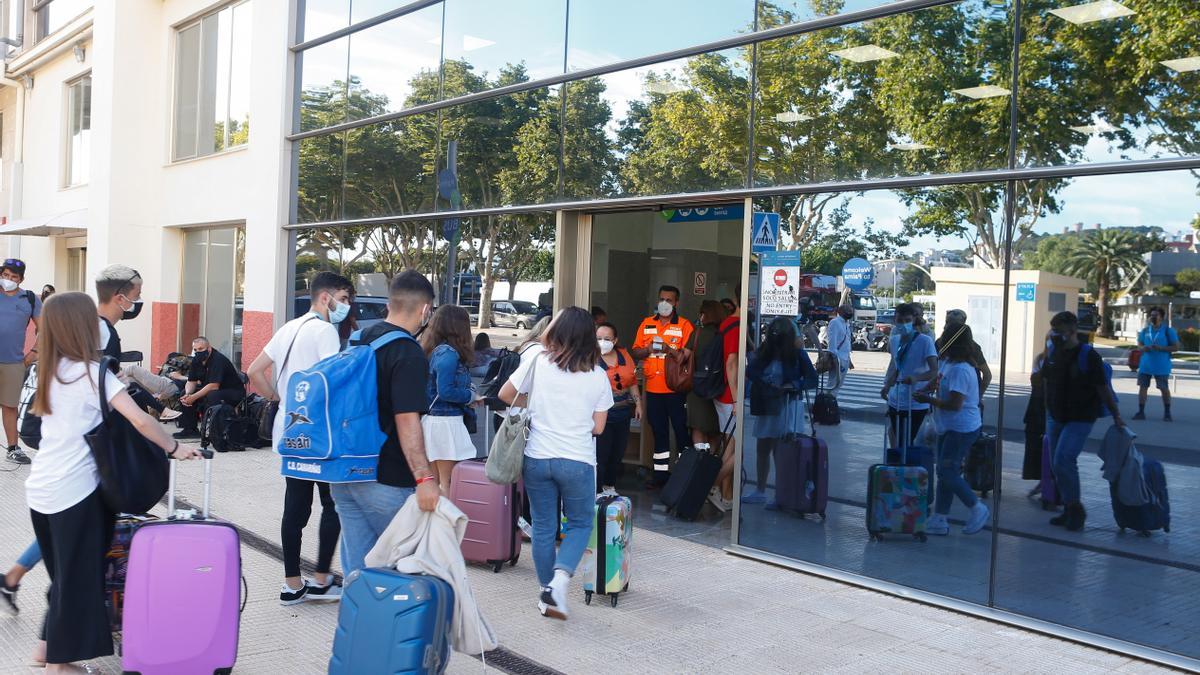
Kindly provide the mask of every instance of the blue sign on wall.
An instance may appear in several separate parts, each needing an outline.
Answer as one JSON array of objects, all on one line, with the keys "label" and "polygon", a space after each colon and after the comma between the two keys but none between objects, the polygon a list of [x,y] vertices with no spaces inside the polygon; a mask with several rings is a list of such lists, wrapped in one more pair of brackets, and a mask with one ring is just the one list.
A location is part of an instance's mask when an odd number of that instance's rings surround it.
[{"label": "blue sign on wall", "polygon": [[852,258],[845,263],[842,270],[842,275],[845,285],[853,291],[857,292],[866,290],[874,280],[875,273],[874,268],[870,262],[861,258]]},{"label": "blue sign on wall", "polygon": [[741,220],[744,216],[744,207],[741,203],[737,204],[696,207],[673,209],[666,209],[660,212],[663,218],[668,222],[694,222],[720,220]]},{"label": "blue sign on wall", "polygon": [[1016,283],[1016,300],[1020,302],[1034,302],[1036,298],[1036,283],[1026,282]]},{"label": "blue sign on wall", "polygon": [[774,251],[778,248],[780,221],[779,213],[759,212],[753,215],[751,232],[752,238],[752,253],[761,253]]}]

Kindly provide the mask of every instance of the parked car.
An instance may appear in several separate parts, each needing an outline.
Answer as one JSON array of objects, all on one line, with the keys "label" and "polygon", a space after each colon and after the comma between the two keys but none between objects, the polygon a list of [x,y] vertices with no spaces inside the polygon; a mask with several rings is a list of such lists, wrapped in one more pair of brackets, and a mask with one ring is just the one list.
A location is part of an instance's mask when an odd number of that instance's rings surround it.
[{"label": "parked car", "polygon": [[[352,309],[359,329],[365,329],[385,319],[387,315],[387,298],[376,296],[357,296],[354,301]],[[295,312],[294,316],[300,316],[308,312],[311,306],[311,300],[309,296],[299,296],[295,298],[294,308]]]},{"label": "parked car", "polygon": [[521,329],[526,329],[534,325],[539,310],[535,303],[517,300],[500,300],[492,302],[493,324],[497,326],[510,327]]}]

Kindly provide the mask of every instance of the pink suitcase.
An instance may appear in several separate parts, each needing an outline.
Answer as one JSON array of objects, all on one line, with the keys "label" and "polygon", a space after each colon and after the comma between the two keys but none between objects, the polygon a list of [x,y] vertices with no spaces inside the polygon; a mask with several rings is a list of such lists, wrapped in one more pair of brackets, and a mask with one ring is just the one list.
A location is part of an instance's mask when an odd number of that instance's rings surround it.
[{"label": "pink suitcase", "polygon": [[451,476],[450,499],[470,519],[461,546],[462,555],[468,561],[488,563],[497,574],[506,562],[515,566],[521,551],[521,540],[517,522],[523,498],[523,485],[520,481],[512,485],[498,485],[487,480],[484,460],[465,460],[456,465]]},{"label": "pink suitcase", "polygon": [[188,675],[231,673],[236,660],[239,633],[241,576],[240,539],[233,525],[208,518],[211,477],[211,451],[205,451],[203,515],[175,510],[175,461],[171,462],[168,519],[145,524],[136,530],[131,541],[125,588],[123,620],[123,669],[126,673]]}]

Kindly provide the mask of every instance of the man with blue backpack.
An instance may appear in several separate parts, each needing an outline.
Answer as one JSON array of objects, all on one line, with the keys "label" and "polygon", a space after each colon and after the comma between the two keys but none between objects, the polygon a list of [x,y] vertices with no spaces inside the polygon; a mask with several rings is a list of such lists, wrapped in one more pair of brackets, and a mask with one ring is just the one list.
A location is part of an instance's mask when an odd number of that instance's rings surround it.
[{"label": "man with blue backpack", "polygon": [[1041,371],[1044,383],[1047,412],[1047,434],[1051,451],[1051,461],[1055,480],[1065,505],[1064,512],[1049,521],[1052,525],[1063,526],[1072,531],[1082,530],[1086,519],[1086,511],[1081,502],[1081,491],[1077,460],[1097,419],[1111,414],[1115,426],[1124,427],[1111,381],[1112,371],[1091,345],[1079,340],[1077,318],[1072,312],[1057,313],[1051,320],[1051,336],[1047,343],[1046,361]]}]

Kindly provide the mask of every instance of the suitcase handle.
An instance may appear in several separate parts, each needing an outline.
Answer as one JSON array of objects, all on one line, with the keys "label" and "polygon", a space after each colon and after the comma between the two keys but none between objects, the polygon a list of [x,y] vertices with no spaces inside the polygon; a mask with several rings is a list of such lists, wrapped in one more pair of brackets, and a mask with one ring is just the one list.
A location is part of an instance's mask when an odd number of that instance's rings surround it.
[{"label": "suitcase handle", "polygon": [[[908,398],[907,413],[903,419],[903,430],[902,432],[899,415],[897,421],[897,447],[900,451],[900,466],[907,466],[907,454],[911,437],[913,390],[915,383],[908,385]],[[892,426],[892,421],[888,418],[883,428],[885,454],[883,463],[887,465],[890,446],[888,433]],[[899,381],[892,386],[903,386]]]},{"label": "suitcase handle", "polygon": [[[204,479],[203,484],[204,488],[202,514],[202,519],[208,519],[210,510],[211,474],[211,465],[214,454],[210,448],[199,448],[204,462]],[[169,457],[169,474],[167,519],[172,520],[176,519],[175,503],[176,499],[176,470],[178,462],[175,458]]]}]

